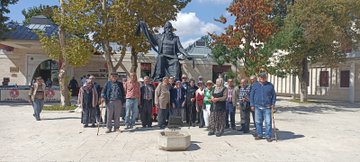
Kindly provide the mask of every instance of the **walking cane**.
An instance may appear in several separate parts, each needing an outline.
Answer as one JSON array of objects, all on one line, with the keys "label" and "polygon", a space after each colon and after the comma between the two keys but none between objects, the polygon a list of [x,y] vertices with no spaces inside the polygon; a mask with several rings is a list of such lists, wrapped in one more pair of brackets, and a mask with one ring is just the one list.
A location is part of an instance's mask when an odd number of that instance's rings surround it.
[{"label": "walking cane", "polygon": [[273,129],[275,139],[276,143],[278,141],[277,130],[275,124],[274,109],[274,107],[271,108],[272,121]]},{"label": "walking cane", "polygon": [[100,120],[102,117],[102,110],[104,107],[102,104],[104,103],[102,102],[101,101],[99,105],[100,107],[99,119],[98,124],[97,135],[98,137],[100,125]]}]

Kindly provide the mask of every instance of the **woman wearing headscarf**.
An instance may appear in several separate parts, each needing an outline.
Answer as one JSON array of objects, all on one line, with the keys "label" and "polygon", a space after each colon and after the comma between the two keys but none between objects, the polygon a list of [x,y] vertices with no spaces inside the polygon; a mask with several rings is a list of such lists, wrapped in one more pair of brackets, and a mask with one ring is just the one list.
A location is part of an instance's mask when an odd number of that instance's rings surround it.
[{"label": "woman wearing headscarf", "polygon": [[210,111],[211,113],[210,109],[212,105],[211,98],[211,96],[213,88],[213,82],[210,80],[209,79],[206,83],[206,87],[204,91],[203,108],[203,114],[204,124],[206,128],[209,128],[209,123]]},{"label": "woman wearing headscarf", "polygon": [[78,98],[78,103],[82,109],[82,114],[81,121],[84,125],[84,127],[88,127],[88,125],[91,121],[92,124],[92,127],[95,127],[95,113],[96,113],[95,109],[97,105],[98,101],[98,95],[97,91],[95,87],[90,79],[88,79],[84,85],[80,88]]},{"label": "woman wearing headscarf", "polygon": [[223,81],[221,78],[217,78],[215,86],[212,92],[211,99],[212,104],[213,102],[213,106],[211,109],[210,120],[209,131],[208,135],[214,135],[214,134],[218,137],[220,137],[224,132],[225,125],[226,109],[227,89],[227,88],[223,86]]}]

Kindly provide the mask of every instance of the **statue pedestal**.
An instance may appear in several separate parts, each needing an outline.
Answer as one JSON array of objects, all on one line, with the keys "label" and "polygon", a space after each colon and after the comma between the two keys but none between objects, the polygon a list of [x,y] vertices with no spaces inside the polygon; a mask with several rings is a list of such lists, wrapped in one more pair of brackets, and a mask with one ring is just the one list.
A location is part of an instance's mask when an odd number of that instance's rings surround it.
[{"label": "statue pedestal", "polygon": [[184,151],[190,146],[191,142],[191,137],[188,133],[176,131],[162,131],[164,132],[160,132],[158,140],[159,149],[165,150],[168,151]]}]

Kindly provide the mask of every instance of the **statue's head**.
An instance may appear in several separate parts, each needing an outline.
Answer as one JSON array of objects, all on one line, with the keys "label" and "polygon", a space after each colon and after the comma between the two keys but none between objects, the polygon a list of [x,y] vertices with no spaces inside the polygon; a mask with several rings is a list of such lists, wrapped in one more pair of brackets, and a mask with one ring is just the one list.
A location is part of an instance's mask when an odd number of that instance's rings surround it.
[{"label": "statue's head", "polygon": [[167,21],[164,26],[164,32],[167,33],[172,32],[173,31],[173,27],[172,24],[168,21]]}]

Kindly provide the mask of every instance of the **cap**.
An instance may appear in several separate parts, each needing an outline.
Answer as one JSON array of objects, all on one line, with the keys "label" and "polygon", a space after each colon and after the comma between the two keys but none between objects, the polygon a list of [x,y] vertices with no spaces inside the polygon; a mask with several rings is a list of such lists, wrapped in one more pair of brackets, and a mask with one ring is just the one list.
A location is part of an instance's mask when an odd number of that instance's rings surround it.
[{"label": "cap", "polygon": [[261,72],[260,74],[259,72],[259,77],[263,78],[267,78],[267,74],[265,72]]},{"label": "cap", "polygon": [[118,73],[117,72],[113,72],[109,75],[116,76],[118,76]]},{"label": "cap", "polygon": [[214,83],[210,80],[209,80],[205,83],[208,84],[212,84]]},{"label": "cap", "polygon": [[176,83],[182,83],[180,82],[182,81],[178,80],[174,83],[178,84]]}]

